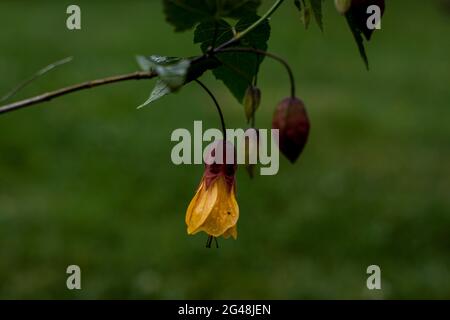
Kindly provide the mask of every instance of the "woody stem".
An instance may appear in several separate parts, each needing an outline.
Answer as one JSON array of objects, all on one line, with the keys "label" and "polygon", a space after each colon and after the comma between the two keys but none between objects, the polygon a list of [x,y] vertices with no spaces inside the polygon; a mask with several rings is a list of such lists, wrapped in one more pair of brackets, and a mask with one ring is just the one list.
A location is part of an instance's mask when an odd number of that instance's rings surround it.
[{"label": "woody stem", "polygon": [[93,80],[75,85],[63,88],[50,92],[45,93],[34,97],[23,100],[5,105],[0,107],[0,114],[2,114],[13,111],[50,100],[70,93],[99,86],[125,81],[132,80],[149,79],[157,77],[156,73],[152,71],[141,71],[137,72],[133,72],[133,73]]}]

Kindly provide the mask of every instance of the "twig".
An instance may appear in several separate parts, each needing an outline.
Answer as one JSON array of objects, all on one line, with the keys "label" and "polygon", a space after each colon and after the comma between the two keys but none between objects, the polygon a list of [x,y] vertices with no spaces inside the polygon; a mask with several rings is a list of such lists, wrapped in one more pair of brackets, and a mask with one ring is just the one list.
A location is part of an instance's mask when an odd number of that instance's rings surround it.
[{"label": "twig", "polygon": [[124,81],[131,80],[151,79],[157,76],[156,72],[148,71],[141,71],[133,73],[109,77],[90,81],[79,84],[74,85],[43,94],[27,99],[6,105],[0,107],[0,114],[2,114],[16,110],[46,101],[49,101],[54,98],[74,92],[79,91],[84,89],[88,89],[103,85]]},{"label": "twig", "polygon": [[73,60],[73,57],[68,57],[48,65],[38,71],[33,75],[29,78],[20,83],[9,92],[0,99],[0,103],[1,103],[7,100],[13,96],[19,91],[32,82],[41,76],[42,76],[53,69],[59,66],[69,62]]},{"label": "twig", "polygon": [[[0,114],[2,114],[20,109],[29,106],[53,99],[54,98],[77,91],[117,82],[129,80],[151,79],[157,76],[157,74],[153,72],[134,72],[134,73],[110,77],[86,82],[39,95],[31,98],[5,105],[0,107]],[[284,0],[277,0],[268,11],[259,19],[246,29],[237,34],[233,38],[217,47],[212,49],[201,56],[192,59],[191,64],[204,60],[217,53],[222,52],[229,52],[228,47],[234,44],[264,21],[270,17],[278,8],[282,4]],[[278,60],[286,66],[291,80],[291,92],[294,96],[295,90],[293,80],[293,76],[289,66],[284,60],[277,56],[269,54],[264,51],[252,50],[254,52],[262,55],[266,55]],[[235,51],[251,51],[249,50],[244,50],[245,48],[232,49]]]}]

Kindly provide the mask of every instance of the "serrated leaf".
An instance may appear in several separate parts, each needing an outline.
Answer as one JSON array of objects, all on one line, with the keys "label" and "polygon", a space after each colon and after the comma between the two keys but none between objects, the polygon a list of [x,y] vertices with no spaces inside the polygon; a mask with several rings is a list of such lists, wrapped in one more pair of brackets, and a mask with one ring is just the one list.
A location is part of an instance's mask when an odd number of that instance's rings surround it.
[{"label": "serrated leaf", "polygon": [[166,16],[166,20],[175,27],[175,31],[184,31],[192,28],[198,23],[210,20],[217,20],[221,18],[233,18],[238,19],[248,14],[255,14],[257,9],[261,3],[261,0],[178,0],[163,0],[164,12]]},{"label": "serrated leaf", "polygon": [[[242,102],[247,88],[252,82],[259,70],[259,67],[264,58],[263,56],[250,53],[232,53],[228,52],[216,54],[217,58],[222,62],[223,66],[213,70],[213,73],[217,79],[222,80],[231,92],[240,103]],[[270,36],[270,26],[267,20],[266,20],[240,40],[238,47],[246,47],[255,48],[263,51],[267,50],[267,42]],[[245,17],[238,21],[235,27],[236,32],[243,31],[260,17],[256,15],[253,15]]]},{"label": "serrated leaf", "polygon": [[158,79],[153,90],[152,91],[149,98],[142,104],[138,107],[138,109],[142,108],[168,94],[172,92],[171,90],[165,82],[160,79]]},{"label": "serrated leaf", "polygon": [[[267,19],[264,21],[240,40],[241,45],[247,46],[255,48],[262,50],[267,50],[267,43],[270,37],[271,28]],[[244,31],[246,29],[261,17],[257,15],[250,15],[243,18],[238,21],[235,27],[237,33]]]},{"label": "serrated leaf", "polygon": [[369,63],[367,55],[365,49],[364,44],[364,40],[362,36],[362,32],[358,27],[354,20],[352,15],[350,11],[346,13],[346,19],[349,26],[356,42],[360,55],[363,60],[365,64],[367,69],[369,69]]},{"label": "serrated leaf", "polygon": [[218,45],[225,42],[230,39],[234,36],[232,26],[227,22],[221,19],[216,21],[208,21],[200,23],[196,28],[194,34],[194,43],[201,43],[201,48],[203,52],[206,52],[210,46]]}]

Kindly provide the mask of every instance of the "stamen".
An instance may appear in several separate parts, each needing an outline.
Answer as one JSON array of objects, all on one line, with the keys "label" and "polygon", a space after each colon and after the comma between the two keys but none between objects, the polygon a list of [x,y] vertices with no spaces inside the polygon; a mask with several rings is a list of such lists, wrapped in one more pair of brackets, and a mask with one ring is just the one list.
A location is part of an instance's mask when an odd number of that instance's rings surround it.
[{"label": "stamen", "polygon": [[211,248],[212,243],[213,239],[216,245],[216,248],[219,248],[217,237],[216,237],[209,235],[207,239],[206,246],[206,248]]},{"label": "stamen", "polygon": [[211,245],[213,236],[209,235],[207,239],[206,246],[206,248],[211,248]]}]

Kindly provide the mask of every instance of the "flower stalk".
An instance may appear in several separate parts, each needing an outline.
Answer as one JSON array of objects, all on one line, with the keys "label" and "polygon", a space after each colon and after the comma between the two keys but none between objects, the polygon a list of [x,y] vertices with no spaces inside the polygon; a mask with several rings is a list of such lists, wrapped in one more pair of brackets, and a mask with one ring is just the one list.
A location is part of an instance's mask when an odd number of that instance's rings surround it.
[{"label": "flower stalk", "polygon": [[214,95],[200,80],[196,79],[195,80],[207,93],[210,96],[214,103],[219,115],[220,119],[222,132],[224,140],[226,140],[226,127],[224,118],[222,110],[217,100]]}]

